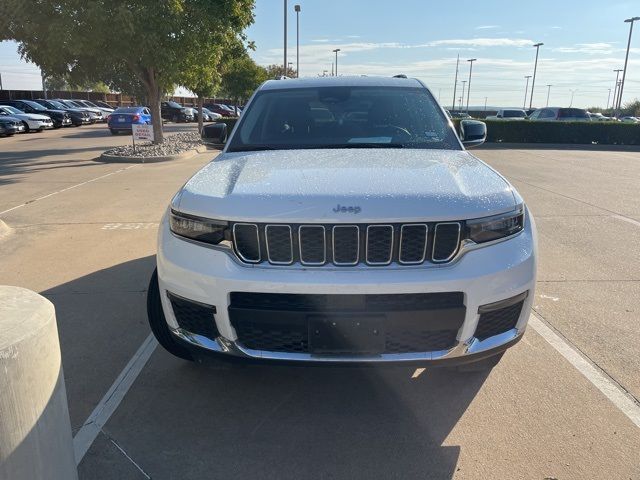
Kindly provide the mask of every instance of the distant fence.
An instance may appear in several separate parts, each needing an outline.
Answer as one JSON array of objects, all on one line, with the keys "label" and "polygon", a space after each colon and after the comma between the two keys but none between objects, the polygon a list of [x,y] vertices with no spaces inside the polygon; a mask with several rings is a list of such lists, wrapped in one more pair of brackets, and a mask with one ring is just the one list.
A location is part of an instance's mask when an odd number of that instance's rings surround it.
[{"label": "distant fence", "polygon": [[[76,99],[103,101],[114,107],[123,106],[131,106],[140,103],[135,97],[129,95],[114,93],[107,93],[80,91],[64,91],[52,90],[47,92],[47,98]],[[13,100],[24,99],[29,100],[42,98],[46,97],[43,90],[3,90],[0,90],[0,100]],[[196,97],[178,96],[173,96],[169,99],[186,106],[196,106],[197,101]],[[231,100],[223,98],[206,98],[204,103],[233,103]]]}]

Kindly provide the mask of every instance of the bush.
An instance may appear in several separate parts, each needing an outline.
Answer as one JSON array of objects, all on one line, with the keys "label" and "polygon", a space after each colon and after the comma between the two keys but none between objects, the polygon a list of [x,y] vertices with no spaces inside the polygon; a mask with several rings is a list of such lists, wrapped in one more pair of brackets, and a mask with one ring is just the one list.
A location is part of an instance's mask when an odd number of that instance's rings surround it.
[{"label": "bush", "polygon": [[[534,122],[526,120],[518,121],[487,120],[487,142],[502,143],[542,143],[575,144],[629,145],[640,145],[640,124],[613,122]],[[453,120],[457,130],[459,131],[459,120]]]}]

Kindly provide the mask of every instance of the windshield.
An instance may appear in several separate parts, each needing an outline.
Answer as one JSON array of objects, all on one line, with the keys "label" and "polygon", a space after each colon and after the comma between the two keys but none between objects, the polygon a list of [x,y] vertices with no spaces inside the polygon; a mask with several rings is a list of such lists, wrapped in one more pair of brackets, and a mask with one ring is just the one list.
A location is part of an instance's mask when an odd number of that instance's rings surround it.
[{"label": "windshield", "polygon": [[38,103],[36,102],[23,100],[23,102],[31,107],[35,110],[42,111],[46,110],[46,108]]},{"label": "windshield", "polygon": [[18,114],[22,114],[25,113],[20,110],[11,106],[0,106],[0,110],[1,110],[7,113]]},{"label": "windshield", "polygon": [[228,151],[241,151],[275,149],[386,147],[403,148],[459,149],[460,145],[446,118],[427,89],[400,87],[313,87],[263,91],[258,93],[244,114],[240,124],[230,143]]},{"label": "windshield", "polygon": [[59,109],[68,110],[69,108],[68,106],[58,101],[57,101],[52,100],[47,102],[51,107],[55,109]]},{"label": "windshield", "polygon": [[505,110],[502,115],[506,118],[524,118],[526,117],[526,113],[524,111],[520,110]]},{"label": "windshield", "polygon": [[181,105],[173,101],[169,101],[165,103],[167,104],[166,105],[172,108],[184,108]]},{"label": "windshield", "polygon": [[114,111],[115,114],[125,114],[130,113],[135,114],[139,113],[139,109],[136,107],[121,107],[123,108],[119,108]]}]

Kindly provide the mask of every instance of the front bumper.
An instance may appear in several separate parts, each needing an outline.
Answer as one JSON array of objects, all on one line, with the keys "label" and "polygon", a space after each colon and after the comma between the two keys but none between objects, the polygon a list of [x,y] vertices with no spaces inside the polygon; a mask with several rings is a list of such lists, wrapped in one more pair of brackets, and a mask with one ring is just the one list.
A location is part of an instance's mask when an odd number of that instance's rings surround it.
[{"label": "front bumper", "polygon": [[[518,341],[525,330],[534,296],[536,269],[536,241],[532,216],[528,213],[524,231],[510,239],[490,246],[469,251],[452,264],[444,266],[350,267],[313,268],[248,266],[241,264],[229,253],[184,241],[170,233],[165,217],[159,231],[158,272],[160,290],[166,321],[177,339],[197,352],[217,354],[254,361],[277,361],[326,364],[381,364],[390,363],[413,364],[467,363],[499,353]],[[245,347],[231,322],[229,312],[231,292],[252,292],[306,294],[361,294],[365,295],[456,292],[464,292],[465,319],[458,331],[454,346],[445,350],[398,353],[383,353],[371,355],[327,354],[257,350]],[[210,338],[180,328],[167,293],[216,307],[215,324],[219,336]],[[527,293],[514,327],[493,336],[481,338],[474,337],[480,316],[479,307]]]},{"label": "front bumper", "polygon": [[45,120],[27,120],[27,123],[29,127],[29,129],[34,130],[49,129],[53,128],[53,123],[50,119],[49,121]]}]

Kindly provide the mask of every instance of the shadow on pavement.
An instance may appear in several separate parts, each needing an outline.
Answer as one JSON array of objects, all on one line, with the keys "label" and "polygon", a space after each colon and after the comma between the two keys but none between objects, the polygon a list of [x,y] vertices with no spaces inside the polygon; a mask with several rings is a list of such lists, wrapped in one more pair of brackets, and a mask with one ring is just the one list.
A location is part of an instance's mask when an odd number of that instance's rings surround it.
[{"label": "shadow on pavement", "polygon": [[[413,368],[350,368],[254,366],[211,366],[194,364],[174,358],[159,347],[104,430],[152,478],[164,479],[241,478],[281,479],[337,478],[453,478],[461,449],[456,445],[444,445],[448,436],[468,408],[486,379],[486,374],[460,374],[444,369],[431,369],[412,380]],[[155,257],[145,257],[92,273],[44,292],[57,306],[72,417],[76,427],[83,421],[148,334],[145,313],[145,293]],[[114,474],[105,465],[121,468],[113,461],[113,449],[102,451],[105,442],[95,444],[80,465],[81,479],[112,479]]]}]

